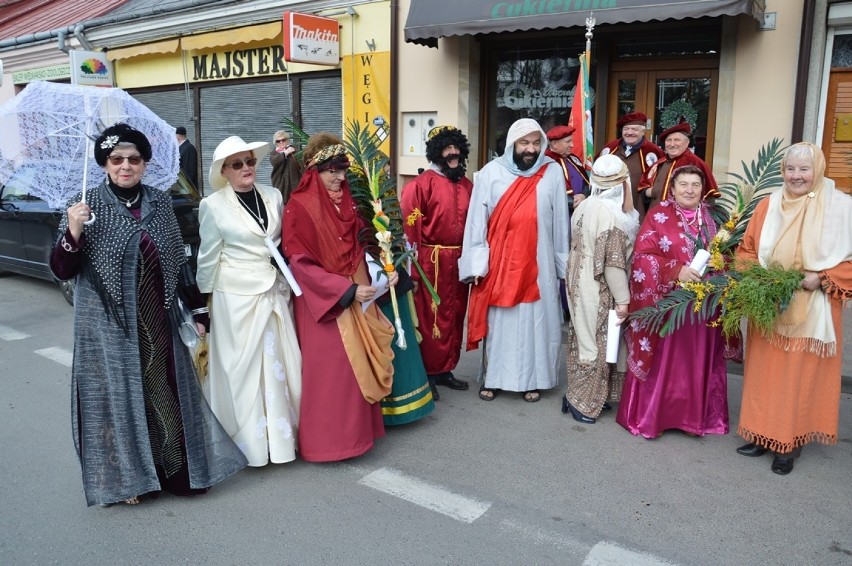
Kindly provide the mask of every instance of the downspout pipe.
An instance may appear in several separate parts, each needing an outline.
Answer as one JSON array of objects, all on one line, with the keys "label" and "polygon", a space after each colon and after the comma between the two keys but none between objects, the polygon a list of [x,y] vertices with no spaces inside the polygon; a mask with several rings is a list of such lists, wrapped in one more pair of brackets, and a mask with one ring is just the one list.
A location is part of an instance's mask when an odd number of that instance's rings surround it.
[{"label": "downspout pipe", "polygon": [[389,121],[390,153],[390,172],[391,178],[396,178],[397,172],[397,160],[400,144],[398,138],[399,127],[397,123],[398,113],[399,87],[399,44],[399,0],[391,0],[390,5],[391,12],[390,31],[390,117]]},{"label": "downspout pipe", "polygon": [[85,25],[84,23],[79,23],[74,26],[73,34],[76,38],[80,44],[85,50],[89,51],[93,51],[94,49],[92,45],[89,41],[84,35]]},{"label": "downspout pipe", "polygon": [[797,67],[791,138],[791,143],[797,143],[803,140],[805,115],[807,98],[808,78],[811,55],[813,47],[813,34],[815,19],[815,0],[804,0],[798,63]]},{"label": "downspout pipe", "polygon": [[57,31],[58,49],[68,54],[70,50],[66,43],[66,29],[62,29]]}]

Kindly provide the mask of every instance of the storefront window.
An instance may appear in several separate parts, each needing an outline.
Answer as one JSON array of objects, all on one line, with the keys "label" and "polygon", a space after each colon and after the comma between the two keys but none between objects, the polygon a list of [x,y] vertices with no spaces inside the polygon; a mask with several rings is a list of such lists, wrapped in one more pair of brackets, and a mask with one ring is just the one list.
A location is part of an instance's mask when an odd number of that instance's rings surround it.
[{"label": "storefront window", "polygon": [[625,38],[616,43],[616,57],[623,59],[639,57],[662,57],[681,56],[714,55],[719,53],[719,44],[718,33],[709,33],[697,30],[690,35],[679,37],[672,37],[672,34],[666,34],[665,39],[636,37]]},{"label": "storefront window", "polygon": [[512,123],[521,118],[532,118],[539,122],[545,132],[554,125],[567,123],[579,69],[578,54],[582,52],[582,44],[572,48],[524,49],[498,50],[493,52],[493,62],[490,66],[488,127],[487,136],[488,160],[504,152],[508,129]]},{"label": "storefront window", "polygon": [[707,123],[711,93],[711,79],[707,77],[686,78],[677,77],[673,78],[657,78],[656,83],[655,119],[653,124],[657,125],[654,134],[655,138],[665,129],[684,121],[690,123],[694,129],[692,139],[694,145],[693,150],[701,159],[706,159]]}]

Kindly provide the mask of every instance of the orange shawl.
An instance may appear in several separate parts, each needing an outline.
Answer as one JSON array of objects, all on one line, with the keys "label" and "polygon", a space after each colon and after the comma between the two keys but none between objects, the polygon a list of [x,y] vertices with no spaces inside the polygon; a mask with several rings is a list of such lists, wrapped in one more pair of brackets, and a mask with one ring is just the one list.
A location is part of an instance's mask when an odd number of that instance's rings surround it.
[{"label": "orange shawl", "polygon": [[534,174],[528,177],[518,177],[497,204],[488,222],[489,265],[488,274],[480,284],[473,287],[470,297],[470,306],[468,314],[468,335],[467,350],[475,350],[488,331],[487,314],[489,306],[512,307],[522,303],[540,300],[540,293],[537,283],[538,270],[537,261],[537,212],[536,193],[537,185],[547,167],[546,163]]}]

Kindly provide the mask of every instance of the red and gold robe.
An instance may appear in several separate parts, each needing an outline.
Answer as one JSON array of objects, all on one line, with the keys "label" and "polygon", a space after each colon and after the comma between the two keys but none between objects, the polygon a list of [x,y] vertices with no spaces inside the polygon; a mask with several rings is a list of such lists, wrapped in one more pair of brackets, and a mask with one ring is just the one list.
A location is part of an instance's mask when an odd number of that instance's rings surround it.
[{"label": "red and gold robe", "polygon": [[411,244],[417,246],[419,262],[425,275],[440,297],[440,305],[433,305],[433,300],[416,269],[411,269],[411,278],[419,283],[415,295],[415,306],[422,336],[420,347],[427,374],[432,375],[450,371],[456,367],[460,357],[469,285],[459,281],[458,264],[473,184],[465,177],[456,183],[434,170],[428,170],[404,186],[400,200],[406,236]]}]

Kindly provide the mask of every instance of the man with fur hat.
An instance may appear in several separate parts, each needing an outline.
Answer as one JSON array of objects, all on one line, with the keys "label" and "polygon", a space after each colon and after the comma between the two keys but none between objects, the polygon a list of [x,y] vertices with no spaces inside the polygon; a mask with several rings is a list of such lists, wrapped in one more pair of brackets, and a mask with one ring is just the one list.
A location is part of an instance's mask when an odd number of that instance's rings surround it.
[{"label": "man with fur hat", "polygon": [[473,281],[468,316],[468,350],[476,349],[484,339],[484,354],[479,374],[482,384],[479,395],[483,400],[492,401],[500,390],[520,392],[526,402],[535,402],[541,399],[540,390],[554,388],[557,382],[558,360],[562,336],[562,315],[558,306],[558,282],[565,277],[568,255],[569,236],[567,223],[568,209],[564,178],[561,170],[544,152],[547,141],[546,134],[535,120],[524,118],[513,123],[509,129],[504,153],[484,166],[477,176],[468,213],[459,270],[462,281]]},{"label": "man with fur hat", "polygon": [[648,207],[646,201],[638,190],[640,180],[651,166],[665,155],[661,148],[645,138],[647,116],[641,112],[631,112],[621,117],[616,124],[621,137],[611,141],[601,150],[597,157],[609,154],[614,154],[624,161],[628,167],[631,190],[633,191],[633,203],[640,216],[640,223]]},{"label": "man with fur hat", "polygon": [[665,155],[646,171],[639,183],[638,190],[643,192],[646,198],[650,200],[649,208],[665,200],[669,197],[671,173],[680,167],[687,165],[695,165],[701,169],[705,179],[703,199],[720,197],[716,180],[705,161],[689,150],[692,130],[689,123],[682,119],[679,123],[663,131],[658,138],[660,144],[664,147]]},{"label": "man with fur hat", "polygon": [[556,162],[561,168],[566,184],[566,192],[568,196],[569,210],[569,217],[572,210],[588,195],[589,183],[588,175],[580,158],[573,154],[573,134],[576,128],[565,125],[560,125],[552,128],[547,132],[548,146],[545,154]]},{"label": "man with fur hat", "polygon": [[414,296],[417,317],[420,323],[422,338],[420,346],[423,360],[435,400],[439,399],[437,384],[458,390],[467,390],[469,386],[467,382],[456,378],[452,373],[460,358],[463,328],[468,296],[468,284],[459,281],[458,264],[472,187],[471,181],[464,175],[469,146],[466,136],[457,128],[450,126],[440,126],[430,130],[426,148],[431,167],[404,186],[400,200],[406,236],[411,244],[416,247],[424,274],[440,298],[440,304],[436,304],[417,272],[413,271],[410,277],[418,283]]},{"label": "man with fur hat", "polygon": [[571,323],[568,331],[567,393],[563,400],[563,413],[571,412],[574,419],[587,424],[594,423],[601,411],[609,407],[608,402],[619,401],[625,370],[626,350],[621,353],[619,367],[606,362],[608,311],[614,308],[620,321],[626,320],[630,298],[628,276],[633,245],[639,229],[638,213],[634,209],[628,184],[629,170],[626,163],[611,153],[596,159],[591,174],[591,194],[583,206],[577,210],[572,219],[571,257],[567,279]]}]

